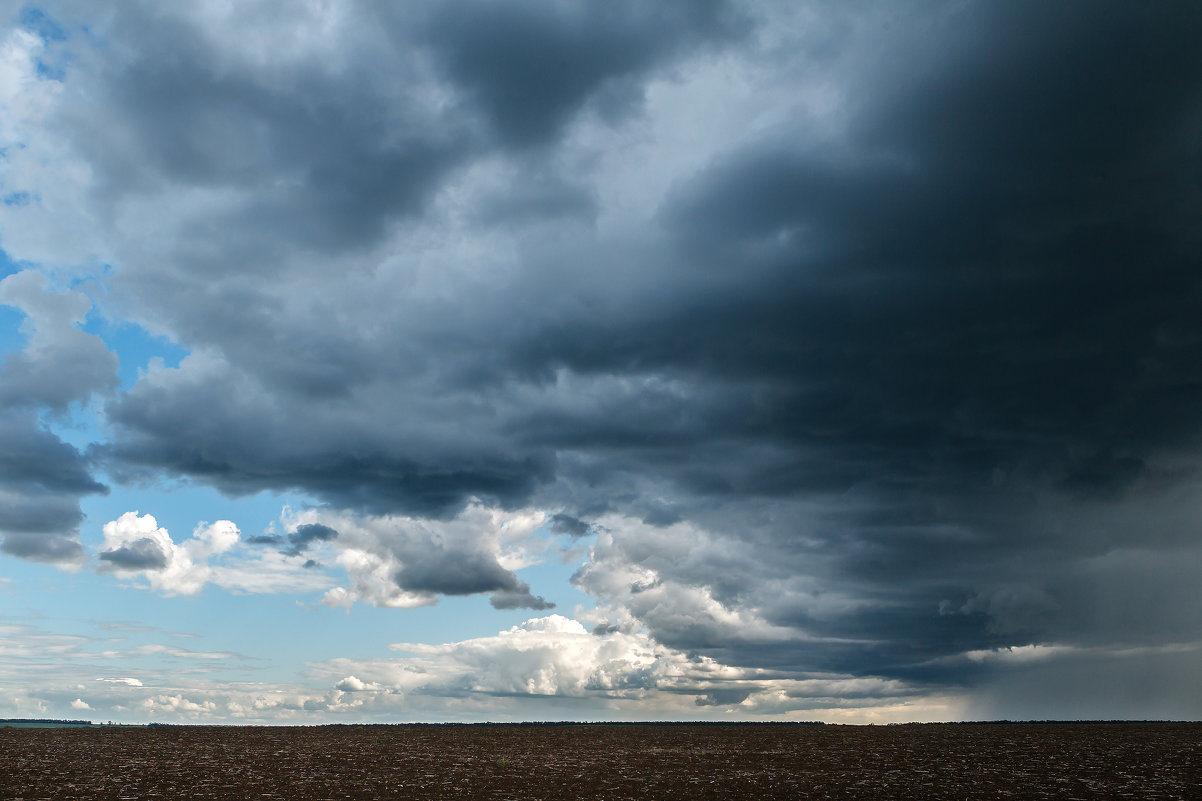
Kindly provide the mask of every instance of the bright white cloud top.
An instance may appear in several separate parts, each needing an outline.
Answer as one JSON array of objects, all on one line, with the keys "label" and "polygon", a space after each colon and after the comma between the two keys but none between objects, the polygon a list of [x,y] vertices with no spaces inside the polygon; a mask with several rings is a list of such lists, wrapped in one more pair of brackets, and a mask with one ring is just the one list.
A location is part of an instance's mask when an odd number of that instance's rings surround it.
[{"label": "bright white cloud top", "polygon": [[1202,185],[1202,13],[1193,4],[881,4],[456,0],[439,4],[86,2],[0,4],[0,716],[248,722],[758,717],[869,721],[983,718],[1199,717],[1201,529]]}]

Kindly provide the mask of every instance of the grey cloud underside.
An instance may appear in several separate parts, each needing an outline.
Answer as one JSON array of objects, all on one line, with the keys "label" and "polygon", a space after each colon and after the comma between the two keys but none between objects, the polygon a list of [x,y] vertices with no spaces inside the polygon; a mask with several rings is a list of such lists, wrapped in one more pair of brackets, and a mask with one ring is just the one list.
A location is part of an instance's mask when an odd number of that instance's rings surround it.
[{"label": "grey cloud underside", "polygon": [[330,527],[319,524],[302,524],[288,536],[289,547],[282,552],[288,555],[298,555],[302,553],[314,542],[329,541],[337,538],[338,532]]},{"label": "grey cloud underside", "polygon": [[592,102],[605,117],[621,117],[640,100],[639,77],[658,62],[706,41],[734,37],[745,26],[722,2],[668,2],[651,5],[625,1],[576,5],[470,2],[441,5],[422,26],[423,41],[434,51],[436,61],[462,92],[469,114],[482,114],[503,145],[521,148],[549,143],[584,105]]},{"label": "grey cloud underside", "polygon": [[154,539],[143,538],[109,551],[105,551],[98,554],[98,559],[113,569],[124,570],[152,570],[164,568],[168,563],[168,556]]},{"label": "grey cloud underside", "polygon": [[[83,557],[83,550],[76,536],[72,534],[49,533],[45,534],[11,533],[6,532],[0,548],[5,554],[23,559],[54,564],[67,564],[78,563]],[[72,528],[77,527],[79,521],[75,521]]]},{"label": "grey cloud underside", "polygon": [[[335,505],[379,514],[400,509],[428,516],[445,516],[456,512],[470,494],[511,507],[529,501],[537,484],[553,476],[553,455],[543,449],[523,458],[496,450],[473,450],[465,443],[449,447],[422,434],[414,438],[423,449],[407,453],[403,445],[373,440],[371,431],[350,432],[333,420],[328,429],[312,428],[301,448],[290,453],[273,450],[270,443],[278,432],[258,430],[262,411],[224,409],[224,392],[219,386],[181,403],[157,408],[133,393],[112,410],[114,420],[142,430],[101,450],[121,475],[121,462],[157,467],[208,482],[228,493],[238,495],[289,486],[311,492]],[[233,433],[221,423],[242,420],[245,437],[239,442],[226,440]],[[303,403],[292,419],[303,419],[315,410]]]},{"label": "grey cloud underside", "polygon": [[[386,67],[375,75],[369,66],[352,64],[341,74],[303,66],[294,71],[246,71],[226,68],[216,47],[196,30],[171,17],[131,7],[111,20],[110,37],[138,41],[132,59],[91,64],[87,99],[67,114],[87,114],[95,103],[116,110],[121,124],[87,132],[83,119],[63,121],[79,130],[78,145],[96,167],[103,191],[119,198],[173,184],[231,191],[230,200],[216,216],[195,222],[190,234],[200,240],[219,235],[237,241],[238,256],[268,270],[294,246],[327,251],[354,248],[379,236],[390,219],[420,211],[437,181],[473,147],[457,123],[441,117],[405,89],[416,67],[400,50],[387,52]],[[198,256],[207,269],[238,269],[239,263],[220,263],[217,246]]]},{"label": "grey cloud underside", "polygon": [[42,427],[32,412],[0,412],[0,538],[0,550],[18,557],[50,562],[74,562],[82,558],[82,549],[76,537],[82,516],[78,500],[85,495],[107,493],[107,488],[92,478],[87,460],[79,451]]},{"label": "grey cloud underside", "polygon": [[116,387],[117,358],[98,337],[86,333],[77,326],[90,306],[86,297],[76,292],[59,293],[47,291],[45,279],[35,271],[23,271],[0,280],[0,304],[15,306],[27,315],[22,328],[29,341],[25,349],[7,353],[0,357],[0,409],[31,409],[43,407],[61,415],[72,403],[85,399],[94,393],[110,391]]},{"label": "grey cloud underside", "polygon": [[473,218],[484,226],[518,225],[524,223],[556,224],[576,220],[593,222],[598,212],[598,201],[588,187],[575,184],[536,166],[523,164],[504,184],[493,191],[484,193]]},{"label": "grey cloud underside", "polygon": [[74,405],[116,387],[117,358],[98,337],[84,332],[79,326],[91,303],[82,293],[49,291],[48,281],[36,271],[24,270],[0,279],[0,304],[17,308],[25,317],[21,327],[27,341],[24,348],[0,356],[0,551],[22,558],[55,563],[79,563],[84,555],[76,534],[83,516],[80,506],[82,496],[107,493],[107,488],[92,476],[89,458],[50,431],[38,416],[43,411],[54,417],[64,417]]},{"label": "grey cloud underside", "polygon": [[528,584],[519,580],[513,572],[500,566],[493,557],[485,554],[465,551],[452,551],[427,543],[413,543],[399,553],[404,566],[395,575],[397,586],[411,592],[456,596],[491,592],[490,604],[499,609],[527,608],[541,610],[553,608],[555,604],[533,595]]},{"label": "grey cloud underside", "polygon": [[398,584],[409,589],[451,595],[465,595],[499,589],[508,581],[512,581],[511,576],[493,561],[482,555],[453,553],[432,549],[426,549],[411,555],[397,576]]},{"label": "grey cloud underside", "polygon": [[552,530],[560,534],[565,534],[572,537],[583,537],[591,532],[591,526],[584,521],[566,514],[559,513],[552,516],[551,525]]},{"label": "grey cloud underside", "polygon": [[495,590],[490,597],[490,605],[497,609],[505,610],[510,609],[528,609],[536,611],[545,611],[555,608],[556,604],[532,593],[528,583],[519,581],[510,589]]},{"label": "grey cloud underside", "polygon": [[244,537],[243,542],[250,545],[281,545],[286,542],[285,538],[279,535],[273,534],[255,535]]},{"label": "grey cloud underside", "polygon": [[93,390],[109,390],[116,387],[116,359],[98,339],[83,335],[80,342],[64,343],[52,353],[31,357],[23,353],[9,354],[0,366],[0,406],[12,408],[26,408],[45,406],[60,412],[66,410],[72,403]]},{"label": "grey cloud underside", "polygon": [[58,493],[81,494],[104,491],[104,487],[93,479],[88,471],[86,462],[78,451],[38,425],[35,417],[31,414],[16,413],[0,416],[0,436],[5,446],[0,453],[0,481],[4,486],[22,490],[30,494],[45,493]]},{"label": "grey cloud underside", "polygon": [[[606,560],[656,571],[657,586],[617,596],[596,564],[579,574],[580,586],[626,605],[660,642],[738,665],[882,675],[942,684],[977,681],[997,668],[957,658],[962,652],[1030,643],[1149,644],[1192,639],[1202,614],[1171,554],[1197,555],[1198,444],[1202,428],[1202,229],[1202,35],[1202,16],[1192,4],[927,5],[885,29],[876,6],[849,13],[820,40],[779,48],[717,6],[635,5],[442,7],[423,18],[379,10],[384,40],[364,39],[361,51],[401,74],[349,64],[345,70],[219,71],[193,31],[171,27],[133,63],[92,77],[109,111],[81,102],[81,146],[120,202],[151,197],[163,186],[232,190],[236,205],[190,219],[170,260],[127,265],[122,292],[203,359],[146,378],[107,407],[120,435],[98,451],[115,473],[151,469],[193,477],[233,494],[295,488],[349,510],[451,517],[472,497],[512,508],[535,502],[559,512],[557,531],[579,537],[602,514],[626,514],[649,528],[617,539]],[[675,176],[654,217],[618,234],[604,227],[606,175],[573,156],[578,127],[637,125],[650,81],[710,55],[749,59],[781,85],[809,80],[813,62],[793,58],[809,46],[843,96],[837,135],[821,134],[802,111],[740,136],[699,169]],[[510,571],[426,549],[403,558],[399,586],[436,593],[492,592],[495,606],[535,597]],[[733,632],[703,618],[686,590],[703,586],[727,610],[755,610],[777,633]],[[685,523],[710,533],[679,552],[662,545]],[[501,174],[473,196],[466,174],[487,167]],[[438,262],[437,245],[475,243]]]}]

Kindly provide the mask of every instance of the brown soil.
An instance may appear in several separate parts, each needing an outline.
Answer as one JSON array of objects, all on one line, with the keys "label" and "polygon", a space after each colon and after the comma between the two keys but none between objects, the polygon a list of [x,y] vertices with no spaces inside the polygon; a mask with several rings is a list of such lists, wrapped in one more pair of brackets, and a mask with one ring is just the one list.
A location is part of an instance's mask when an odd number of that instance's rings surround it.
[{"label": "brown soil", "polygon": [[84,729],[0,729],[0,799],[449,799],[980,799],[1075,798],[1202,799],[1202,724],[932,724],[876,727],[751,725],[696,726],[600,725],[317,727],[127,727]]}]

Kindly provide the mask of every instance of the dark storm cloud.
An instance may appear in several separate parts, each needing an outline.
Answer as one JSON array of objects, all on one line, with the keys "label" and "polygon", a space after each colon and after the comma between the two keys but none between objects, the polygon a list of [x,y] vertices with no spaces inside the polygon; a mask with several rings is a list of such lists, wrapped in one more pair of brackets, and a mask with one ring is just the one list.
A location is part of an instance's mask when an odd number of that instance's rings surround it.
[{"label": "dark storm cloud", "polygon": [[[1090,649],[1187,641],[1199,630],[1191,581],[1172,566],[1172,553],[1195,554],[1202,398],[1202,230],[1202,15],[1193,4],[930,4],[903,15],[859,5],[804,37],[787,26],[746,33],[715,5],[441,5],[427,17],[381,11],[383,40],[364,37],[341,69],[233,63],[186,23],[128,16],[111,35],[146,44],[127,65],[97,73],[79,145],[115,199],[158,199],[155,187],[229,192],[235,205],[191,215],[162,259],[132,248],[123,291],[195,353],[177,370],[153,370],[107,408],[118,435],[100,450],[114,471],[151,469],[196,478],[231,494],[294,488],[355,512],[451,517],[470,500],[559,510],[554,530],[578,536],[606,514],[644,524],[627,532],[611,519],[577,584],[626,610],[664,644],[738,665],[896,677],[948,687],[994,675],[1004,663],[963,654],[1049,642]],[[632,194],[588,148],[600,140],[625,154],[647,130],[605,141],[647,94],[648,83],[712,55],[743,74],[714,101],[742,102],[749,119],[711,159],[636,163],[659,212],[629,223]],[[413,593],[491,593],[498,608],[545,604],[492,557],[427,543],[400,554],[396,584]],[[836,97],[828,119],[796,100],[805,90]],[[571,139],[594,111],[604,124]]]},{"label": "dark storm cloud", "polygon": [[[506,453],[483,442],[440,441],[432,432],[414,432],[407,450],[396,449],[369,427],[353,432],[334,420],[324,431],[316,419],[301,448],[279,448],[278,432],[259,426],[264,410],[242,405],[220,386],[200,387],[191,400],[176,396],[170,405],[159,404],[160,393],[148,389],[131,393],[110,411],[115,421],[141,431],[100,450],[119,473],[120,461],[161,468],[171,473],[199,478],[231,494],[239,495],[287,485],[302,488],[336,505],[379,513],[403,509],[429,516],[445,516],[459,510],[470,494],[513,507],[528,501],[537,485],[552,475],[553,455],[542,449],[525,456]],[[313,408],[301,405],[298,420],[312,415]]]},{"label": "dark storm cloud", "polygon": [[965,716],[971,719],[1044,719],[1077,720],[1095,718],[1098,706],[1092,699],[1108,698],[1107,711],[1116,719],[1139,720],[1192,719],[1193,715],[1183,711],[1181,700],[1193,697],[1198,655],[1195,648],[1171,648],[1136,650],[1109,661],[1100,660],[1098,652],[1086,650],[1066,653],[1051,666],[1037,659],[1025,664],[1019,661],[999,676],[973,698],[973,704]]},{"label": "dark storm cloud", "polygon": [[[347,8],[348,18],[380,27],[350,25],[329,34],[357,54],[335,70],[312,64],[266,66],[221,52],[212,36],[192,19],[128,10],[106,21],[105,36],[132,43],[130,59],[93,64],[64,128],[78,131],[78,143],[109,197],[132,203],[172,185],[231,195],[213,214],[191,215],[175,234],[190,244],[145,269],[133,264],[118,277],[146,309],[170,308],[160,319],[189,346],[214,345],[235,364],[185,394],[143,386],[111,406],[110,414],[129,434],[101,449],[117,475],[128,475],[117,462],[199,477],[233,494],[294,485],[342,507],[449,515],[472,496],[519,506],[553,476],[555,453],[545,443],[522,444],[496,426],[497,412],[467,393],[460,404],[479,424],[457,419],[462,444],[425,433],[424,419],[451,411],[438,400],[486,368],[504,380],[507,365],[478,351],[479,339],[495,336],[488,315],[477,314],[487,296],[468,297],[448,311],[406,303],[362,312],[386,323],[372,335],[361,331],[333,292],[301,302],[328,325],[299,324],[296,303],[250,277],[285,270],[306,272],[307,247],[346,253],[372,249],[387,226],[421,218],[433,194],[454,180],[454,169],[534,144],[551,145],[566,124],[594,101],[612,112],[618,83],[640,80],[705,44],[728,41],[748,28],[719,3],[660,6],[522,4],[442,6],[430,14]],[[475,217],[488,223],[593,215],[596,201],[589,185],[548,162],[533,169],[526,161],[501,171],[513,179],[474,198]],[[310,421],[317,411],[305,399],[343,398],[372,385],[397,391],[406,399],[353,397],[353,407],[375,407],[382,415],[348,436],[345,416],[310,428],[308,445],[299,448],[255,420],[278,400],[300,404],[287,418]],[[417,429],[402,447],[381,443],[372,425],[392,426],[399,419]],[[449,84],[431,87],[422,54],[428,53]],[[333,279],[324,263],[313,268],[311,285]],[[240,398],[229,385],[259,383]],[[481,116],[491,121],[482,132],[471,121]],[[449,91],[453,104],[429,100]]]},{"label": "dark storm cloud", "polygon": [[[727,498],[723,515],[695,506],[690,517],[739,534],[748,563],[658,559],[648,546],[630,542],[628,560],[688,587],[706,585],[729,608],[758,607],[769,621],[819,639],[760,643],[672,607],[668,590],[631,596],[634,611],[665,644],[702,650],[728,663],[863,672],[942,682],[967,680],[975,671],[937,662],[945,654],[1044,642],[1143,642],[1194,636],[1198,604],[1184,599],[1190,583],[1166,567],[1178,548],[1192,548],[1199,518],[1188,499],[1198,487],[1202,335],[1196,312],[1202,286],[1198,201],[1202,200],[1202,59],[1194,46],[1202,20],[1193,6],[1107,7],[1097,15],[1012,4],[938,18],[946,49],[898,41],[860,78],[856,106],[845,140],[807,145],[770,137],[729,153],[679,188],[661,215],[699,281],[722,282],[724,274],[753,277],[737,286],[738,302],[716,295],[688,298],[645,331],[645,363],[754,387],[754,400],[737,415],[712,417],[713,434],[741,441],[738,458],[706,458],[707,444],[677,451],[654,447],[642,458],[697,495]],[[822,513],[770,526],[755,523],[748,495],[782,518],[792,498],[812,501]],[[831,608],[795,577],[823,575],[822,593],[846,594],[850,609]],[[1124,616],[1121,585],[1158,600]],[[1149,563],[1111,562],[1102,580],[1098,565],[1125,550]],[[1156,635],[1140,634],[1134,620],[1156,621]],[[615,348],[611,365],[630,357]],[[975,675],[1001,668],[982,662]]]},{"label": "dark storm cloud", "polygon": [[302,65],[296,72],[229,68],[205,32],[174,17],[128,7],[109,21],[108,37],[138,42],[133,57],[95,70],[87,100],[68,113],[86,115],[97,106],[119,116],[120,126],[87,126],[77,119],[80,149],[89,156],[106,191],[119,198],[164,182],[231,191],[237,196],[222,215],[190,233],[200,238],[232,235],[257,269],[272,269],[284,242],[326,250],[361,247],[377,238],[388,220],[420,212],[440,178],[460,161],[471,146],[453,120],[444,120],[403,90],[414,64],[395,51],[387,54],[387,69],[376,72],[364,65],[340,73]]},{"label": "dark storm cloud", "polygon": [[[744,34],[748,26],[720,2],[562,6],[555,3],[446,3],[426,9],[350,3],[340,9],[344,24],[336,29],[313,17],[340,52],[336,62],[279,63],[233,54],[191,15],[162,14],[131,4],[97,25],[107,41],[129,43],[127,58],[90,61],[71,74],[75,99],[61,120],[94,171],[99,190],[118,203],[172,185],[226,193],[225,210],[178,232],[201,245],[189,258],[206,270],[278,271],[298,248],[333,252],[369,249],[393,224],[424,214],[433,195],[462,167],[498,148],[550,144],[587,105],[610,117],[622,116],[621,107],[637,105],[643,76],[698,46]],[[494,221],[534,215],[590,214],[593,204],[589,189],[543,169],[505,204],[484,197],[480,215]],[[266,22],[247,10],[233,10],[223,18],[227,38]],[[431,86],[431,62],[446,77],[446,86]],[[170,280],[189,281],[185,270]]]},{"label": "dark storm cloud", "polygon": [[732,37],[745,27],[722,2],[667,2],[650,5],[634,2],[569,4],[478,1],[442,4],[422,28],[423,41],[434,50],[447,75],[463,91],[468,110],[481,113],[504,144],[519,147],[542,144],[554,139],[565,125],[590,99],[598,103],[602,114],[615,118],[640,101],[639,75],[678,51],[709,39]]},{"label": "dark storm cloud", "polygon": [[554,223],[575,218],[592,222],[598,210],[597,202],[589,188],[571,183],[560,177],[536,171],[532,174],[524,173],[507,181],[504,187],[482,197],[475,217],[483,225],[505,225],[525,222]]},{"label": "dark storm cloud", "polygon": [[[663,215],[700,272],[755,269],[761,276],[738,305],[707,297],[692,310],[707,326],[674,325],[679,358],[738,378],[749,374],[777,385],[746,431],[820,456],[823,477],[793,466],[792,487],[889,482],[934,491],[987,485],[993,476],[1087,492],[1120,493],[1153,470],[1148,460],[1197,435],[1199,333],[1193,302],[1199,287],[1197,224],[1185,211],[1198,200],[1199,59],[1192,46],[1198,16],[1113,8],[1101,16],[1021,14],[1008,5],[947,23],[952,61],[920,57],[918,69],[885,71],[910,52],[889,53],[862,89],[867,100],[843,142],[805,150],[786,143],[758,143],[724,158],[681,190]],[[758,481],[773,495],[772,475]]]}]

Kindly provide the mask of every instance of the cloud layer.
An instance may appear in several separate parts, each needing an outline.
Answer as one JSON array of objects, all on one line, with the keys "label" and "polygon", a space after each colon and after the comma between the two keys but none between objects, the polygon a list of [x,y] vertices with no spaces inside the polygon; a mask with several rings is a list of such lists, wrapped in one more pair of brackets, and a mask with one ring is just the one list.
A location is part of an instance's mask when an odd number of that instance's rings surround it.
[{"label": "cloud layer", "polygon": [[[598,601],[602,641],[562,627],[530,651],[554,693],[581,694],[595,674],[555,665],[560,646],[608,676],[596,649],[662,648],[719,669],[793,682],[828,676],[1017,699],[1029,670],[983,654],[1046,653],[1049,676],[1134,662],[1193,671],[1202,610],[1195,597],[1202,393],[1202,228],[1202,15],[1193,5],[929,3],[917,8],[778,3],[463,3],[425,8],[300,4],[281,14],[267,1],[169,10],[133,2],[105,12],[67,2],[10,21],[0,52],[0,247],[23,268],[0,281],[0,302],[23,314],[22,341],[0,363],[0,546],[10,555],[80,566],[80,499],[117,484],[184,478],[235,496],[294,491],[315,501],[287,530],[240,541],[282,565],[320,548],[347,577],[324,594],[326,604],[420,607],[445,596],[486,594],[495,608],[548,610],[547,592],[518,577],[540,537],[590,548],[573,583]],[[239,533],[205,528],[179,546],[153,518],[132,513],[104,526],[98,565],[164,592],[196,593]],[[86,326],[88,315],[137,325],[188,350],[180,364],[149,363],[131,387],[117,385],[117,356]],[[54,420],[101,406],[103,427],[86,447],[68,444]],[[475,645],[421,652],[466,683]],[[541,693],[500,670],[477,682],[486,692]],[[1076,700],[1085,716],[1107,704],[1105,688],[1082,684]],[[736,704],[762,696],[716,684],[710,701]],[[388,682],[364,671],[346,675],[348,694]],[[520,628],[505,643],[543,641],[547,631]]]}]

